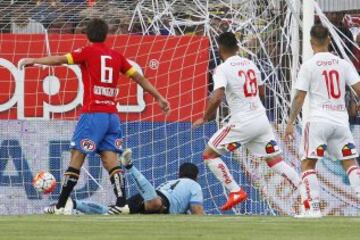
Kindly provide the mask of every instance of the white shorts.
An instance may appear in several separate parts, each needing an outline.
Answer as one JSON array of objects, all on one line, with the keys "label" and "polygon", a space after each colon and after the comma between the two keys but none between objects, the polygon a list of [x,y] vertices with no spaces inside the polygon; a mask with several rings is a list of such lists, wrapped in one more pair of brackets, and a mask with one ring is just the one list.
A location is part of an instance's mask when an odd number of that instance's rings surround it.
[{"label": "white shorts", "polygon": [[230,122],[220,129],[211,137],[207,145],[216,152],[221,155],[225,154],[227,152],[231,152],[242,146],[246,148],[253,154],[260,157],[272,157],[280,154],[281,152],[278,146],[276,141],[270,124],[266,115],[264,115],[256,118],[251,121],[245,122],[247,123],[242,123],[232,119]]},{"label": "white shorts", "polygon": [[300,151],[302,154],[302,159],[310,158],[311,159],[319,159],[323,158],[326,151],[332,156],[340,160],[344,160],[358,157],[358,155],[350,129],[348,126],[344,126],[323,122],[307,122],[303,128],[303,132]]}]

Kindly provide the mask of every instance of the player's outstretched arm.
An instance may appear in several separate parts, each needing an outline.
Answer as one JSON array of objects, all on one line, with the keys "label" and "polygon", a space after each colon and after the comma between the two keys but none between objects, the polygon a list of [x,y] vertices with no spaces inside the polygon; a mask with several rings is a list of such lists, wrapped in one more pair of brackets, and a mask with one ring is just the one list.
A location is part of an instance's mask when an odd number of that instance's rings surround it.
[{"label": "player's outstretched arm", "polygon": [[290,113],[287,123],[286,129],[285,131],[285,135],[288,139],[292,139],[293,137],[294,131],[294,127],[293,125],[297,117],[301,110],[307,93],[306,91],[298,90],[297,90],[291,106]]},{"label": "player's outstretched arm", "polygon": [[225,94],[225,90],[222,86],[222,88],[219,88],[214,91],[209,101],[203,117],[197,120],[193,123],[193,126],[196,127],[201,125],[209,121],[219,106]]},{"label": "player's outstretched arm", "polygon": [[206,214],[204,212],[203,206],[201,205],[197,205],[193,204],[192,206],[191,204],[190,211],[192,215],[202,215]]},{"label": "player's outstretched arm", "polygon": [[170,106],[169,103],[157,90],[145,77],[140,74],[136,72],[134,74],[130,76],[134,81],[140,85],[143,89],[151,94],[158,102],[161,108],[166,115],[170,110]]},{"label": "player's outstretched arm", "polygon": [[68,63],[67,57],[65,56],[47,56],[49,57],[35,58],[26,58],[22,59],[19,63],[19,68],[22,69],[23,67],[32,66],[36,64],[43,65],[49,65],[53,66],[57,65],[66,64]]}]

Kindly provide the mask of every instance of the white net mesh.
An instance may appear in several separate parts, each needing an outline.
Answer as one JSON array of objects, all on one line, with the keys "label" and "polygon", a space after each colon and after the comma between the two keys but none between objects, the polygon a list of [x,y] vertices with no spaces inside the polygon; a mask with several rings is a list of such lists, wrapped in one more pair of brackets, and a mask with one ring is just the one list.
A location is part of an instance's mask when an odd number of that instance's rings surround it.
[{"label": "white net mesh", "polygon": [[[253,60],[259,67],[266,82],[266,94],[265,105],[287,162],[299,170],[299,135],[294,144],[285,143],[283,133],[283,124],[289,105],[292,77],[297,71],[299,58],[296,54],[299,50],[294,26],[299,23],[300,17],[291,13],[297,9],[287,4],[292,1],[241,0],[235,1],[204,1],[200,0],[144,1],[99,1],[93,6],[93,1],[64,3],[53,1],[10,5],[2,1],[0,24],[0,136],[0,214],[24,214],[40,212],[42,207],[56,200],[60,186],[49,197],[39,196],[31,186],[31,180],[34,174],[40,170],[50,171],[60,183],[69,158],[69,144],[81,104],[82,88],[79,68],[75,66],[47,67],[32,67],[23,72],[17,69],[17,62],[23,57],[36,57],[52,54],[64,54],[86,44],[86,39],[82,34],[88,18],[101,17],[109,21],[111,35],[106,43],[123,53],[169,100],[173,109],[170,116],[164,118],[152,98],[125,78],[121,79],[118,110],[122,119],[126,146],[133,148],[135,163],[141,172],[156,186],[167,180],[176,178],[179,165],[187,161],[195,163],[200,167],[200,183],[203,188],[206,211],[211,214],[220,213],[218,209],[226,200],[223,189],[220,184],[204,166],[201,155],[207,141],[227,114],[226,102],[222,106],[218,119],[198,129],[191,129],[191,122],[202,114],[211,86],[211,72],[219,62],[214,38],[223,31],[235,31],[241,43],[241,54]],[[257,159],[242,150],[224,158],[235,178],[249,194],[249,200],[232,211],[239,214],[294,214],[299,204],[299,196],[283,178],[273,173],[261,159]],[[346,182],[346,178],[336,162],[322,160],[318,166],[322,188],[323,207],[326,214],[347,215],[359,214],[358,204]],[[92,199],[106,204],[114,201],[107,174],[102,168],[98,157],[90,157],[86,162],[74,196],[79,199]],[[135,193],[134,185],[129,181],[129,194]]]}]

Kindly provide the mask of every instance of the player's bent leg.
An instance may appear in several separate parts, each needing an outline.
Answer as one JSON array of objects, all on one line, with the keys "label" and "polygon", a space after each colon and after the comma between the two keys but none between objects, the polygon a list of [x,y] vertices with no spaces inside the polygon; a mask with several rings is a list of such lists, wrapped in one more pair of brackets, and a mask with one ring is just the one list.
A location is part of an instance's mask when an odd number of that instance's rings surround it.
[{"label": "player's bent leg", "polygon": [[305,195],[305,199],[303,199],[303,213],[297,217],[310,218],[318,218],[322,217],[320,209],[320,186],[315,169],[316,165],[317,159],[305,159],[301,161],[302,176],[302,186],[304,189]]},{"label": "player's bent leg", "polygon": [[[138,200],[136,200],[134,204],[132,202],[129,206],[131,213],[140,213],[139,210],[141,210],[141,213],[145,213],[149,214],[154,213],[162,213],[164,207],[161,199],[156,192],[154,187],[152,185],[138,169],[133,165],[132,160],[132,153],[131,149],[126,149],[123,153],[121,157],[121,162],[125,169],[129,172],[136,183],[136,186],[141,197],[142,201],[139,205]],[[129,199],[127,202],[129,203]],[[134,197],[137,198],[139,197]]]},{"label": "player's bent leg", "polygon": [[145,211],[144,200],[140,194],[135,194],[126,200],[126,204],[129,208],[130,214],[145,214]]},{"label": "player's bent leg", "polygon": [[227,190],[231,192],[236,192],[240,190],[239,186],[234,179],[227,166],[224,162],[220,157],[220,154],[219,154],[213,150],[209,146],[204,150],[203,154],[203,158],[204,162],[206,165],[220,182],[224,185]]},{"label": "player's bent leg", "polygon": [[64,178],[62,187],[58,201],[56,205],[56,209],[61,209],[65,207],[66,203],[78,180],[79,179],[80,171],[81,166],[82,166],[86,156],[85,154],[78,150],[73,149],[71,152],[71,160],[68,168],[65,172],[64,174]]},{"label": "player's bent leg", "polygon": [[144,201],[143,197],[139,194],[136,194],[127,199],[127,205],[125,205],[129,207],[130,214],[164,214],[168,213],[169,208],[169,204],[167,200],[163,200],[161,196],[158,196],[154,199],[148,201]]},{"label": "player's bent leg", "polygon": [[164,210],[164,206],[162,201],[160,197],[158,195],[157,197],[151,200],[149,200],[144,202],[145,213],[148,214],[156,214],[163,213]]},{"label": "player's bent leg", "polygon": [[360,169],[355,160],[356,159],[348,159],[346,160],[342,160],[341,162],[343,167],[347,174],[348,175],[350,184],[354,192],[359,199],[360,199]]},{"label": "player's bent leg", "polygon": [[273,170],[277,173],[282,176],[296,189],[300,186],[301,182],[301,180],[298,173],[296,172],[294,168],[290,166],[285,162],[284,163],[283,158],[280,154],[266,159],[267,165]]},{"label": "player's bent leg", "polygon": [[227,201],[221,208],[221,210],[225,211],[230,209],[241,202],[246,200],[247,196],[246,192],[241,189],[234,179],[227,166],[220,157],[221,156],[210,147],[208,146],[203,153],[203,159],[205,163],[215,176],[225,187],[230,193]]},{"label": "player's bent leg", "polygon": [[114,193],[117,199],[116,202],[116,206],[121,207],[125,206],[126,202],[125,180],[124,172],[123,171],[119,165],[118,161],[117,160],[117,154],[116,152],[108,151],[103,151],[100,153],[104,168],[109,172],[110,180],[111,184],[113,185]]},{"label": "player's bent leg", "polygon": [[144,199],[146,201],[150,201],[154,199],[158,198],[158,196],[156,192],[154,187],[152,185],[145,177],[135,166],[131,165],[131,166],[124,167],[128,170],[126,171],[129,172],[136,183],[136,186],[138,191]]}]

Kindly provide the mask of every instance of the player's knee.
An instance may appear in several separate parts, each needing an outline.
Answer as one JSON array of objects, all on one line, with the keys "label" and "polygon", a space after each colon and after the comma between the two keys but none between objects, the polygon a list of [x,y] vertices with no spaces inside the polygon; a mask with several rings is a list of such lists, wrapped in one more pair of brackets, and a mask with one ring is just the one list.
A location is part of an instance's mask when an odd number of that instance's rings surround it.
[{"label": "player's knee", "polygon": [[85,159],[86,155],[80,151],[75,149],[73,149],[72,151],[71,149],[71,154],[70,167],[72,167],[76,169],[80,169],[83,164],[83,163]]},{"label": "player's knee", "polygon": [[115,152],[105,151],[106,152],[101,152],[101,158],[103,166],[107,171],[109,171],[118,166],[119,166],[119,164],[117,160],[117,154]]},{"label": "player's knee", "polygon": [[163,204],[161,198],[155,198],[157,199],[153,199],[145,202],[145,208],[147,212],[152,213],[160,213],[163,207]]},{"label": "player's knee", "polygon": [[219,157],[219,154],[218,154],[214,152],[209,150],[210,149],[205,149],[202,155],[203,160],[205,161]]},{"label": "player's knee", "polygon": [[202,154],[202,159],[205,161],[209,159],[211,157],[209,155],[205,150]]},{"label": "player's knee", "polygon": [[304,159],[303,161],[302,159],[301,165],[301,169],[303,172],[309,170],[315,169],[316,165],[317,159]]},{"label": "player's knee", "polygon": [[266,162],[267,164],[270,168],[283,161],[283,157],[281,155],[277,155],[266,159]]},{"label": "player's knee", "polygon": [[346,172],[351,168],[357,167],[357,165],[355,159],[348,159],[346,160],[342,160],[341,163],[343,167]]}]

